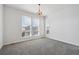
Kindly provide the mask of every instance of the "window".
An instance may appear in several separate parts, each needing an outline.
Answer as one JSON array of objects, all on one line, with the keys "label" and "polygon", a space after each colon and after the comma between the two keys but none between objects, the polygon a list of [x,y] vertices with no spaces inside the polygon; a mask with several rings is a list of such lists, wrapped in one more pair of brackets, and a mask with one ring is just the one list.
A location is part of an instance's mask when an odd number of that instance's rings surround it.
[{"label": "window", "polygon": [[39,30],[38,32],[39,28],[39,19],[35,18],[31,19],[33,18],[26,16],[22,16],[22,37],[32,36],[33,35],[34,36],[39,35]]},{"label": "window", "polygon": [[39,19],[36,18],[32,20],[32,35],[38,35],[39,33],[38,29],[39,31]]},{"label": "window", "polygon": [[30,30],[31,22],[31,18],[26,16],[22,16],[22,37],[29,36],[30,36]]}]

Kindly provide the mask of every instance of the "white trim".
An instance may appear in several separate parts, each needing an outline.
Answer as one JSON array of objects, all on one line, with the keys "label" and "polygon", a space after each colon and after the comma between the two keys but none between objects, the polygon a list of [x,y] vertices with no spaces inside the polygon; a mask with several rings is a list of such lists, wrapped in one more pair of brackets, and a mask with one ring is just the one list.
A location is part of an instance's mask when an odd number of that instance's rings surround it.
[{"label": "white trim", "polygon": [[45,37],[47,38],[59,41],[65,43],[72,45],[79,46],[79,44],[77,44],[65,41],[59,40],[55,38]]},{"label": "white trim", "polygon": [[7,43],[3,44],[5,45],[17,43],[25,41],[33,40],[34,38],[34,40],[37,39],[44,37],[44,35],[39,35],[41,36],[35,36],[24,38],[21,37],[20,39],[22,40],[18,41]]}]

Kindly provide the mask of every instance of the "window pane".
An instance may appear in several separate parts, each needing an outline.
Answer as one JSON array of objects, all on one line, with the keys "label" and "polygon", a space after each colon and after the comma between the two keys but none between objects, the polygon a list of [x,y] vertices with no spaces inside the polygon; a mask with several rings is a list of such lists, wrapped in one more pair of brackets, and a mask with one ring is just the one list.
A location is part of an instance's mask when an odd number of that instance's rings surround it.
[{"label": "window pane", "polygon": [[39,20],[37,19],[33,19],[32,22],[32,26],[38,26],[39,24]]},{"label": "window pane", "polygon": [[31,35],[30,34],[30,28],[31,22],[31,18],[27,16],[22,16],[22,37],[27,36]]},{"label": "window pane", "polygon": [[22,35],[22,37],[25,37],[30,35],[30,32],[24,32],[23,30]]},{"label": "window pane", "polygon": [[32,22],[32,28],[33,32],[34,30],[38,30],[39,20],[37,19],[33,19]]},{"label": "window pane", "polygon": [[38,35],[38,31],[39,21],[38,19],[33,19],[32,22],[32,35]]},{"label": "window pane", "polygon": [[31,22],[31,18],[26,16],[22,16],[22,26],[28,26],[31,24],[30,20]]},{"label": "window pane", "polygon": [[38,31],[34,31],[33,30],[32,35],[38,35]]}]

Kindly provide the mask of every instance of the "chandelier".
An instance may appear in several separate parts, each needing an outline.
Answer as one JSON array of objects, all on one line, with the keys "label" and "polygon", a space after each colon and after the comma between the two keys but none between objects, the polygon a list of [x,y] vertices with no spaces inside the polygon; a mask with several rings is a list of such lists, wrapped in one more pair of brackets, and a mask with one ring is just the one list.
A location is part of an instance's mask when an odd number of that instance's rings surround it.
[{"label": "chandelier", "polygon": [[42,16],[42,13],[41,8],[39,3],[38,5],[38,10],[37,14],[40,16]]}]

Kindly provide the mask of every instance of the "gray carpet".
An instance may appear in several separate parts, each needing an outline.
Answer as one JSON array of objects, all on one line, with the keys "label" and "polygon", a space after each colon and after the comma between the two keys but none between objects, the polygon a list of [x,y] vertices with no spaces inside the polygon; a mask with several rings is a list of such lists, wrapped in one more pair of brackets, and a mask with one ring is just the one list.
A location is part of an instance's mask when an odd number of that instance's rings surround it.
[{"label": "gray carpet", "polygon": [[4,46],[0,51],[0,55],[79,55],[79,47],[77,46],[72,45],[58,41],[52,39],[44,38],[40,38],[42,39],[37,39],[29,41],[22,42],[14,44]]}]

